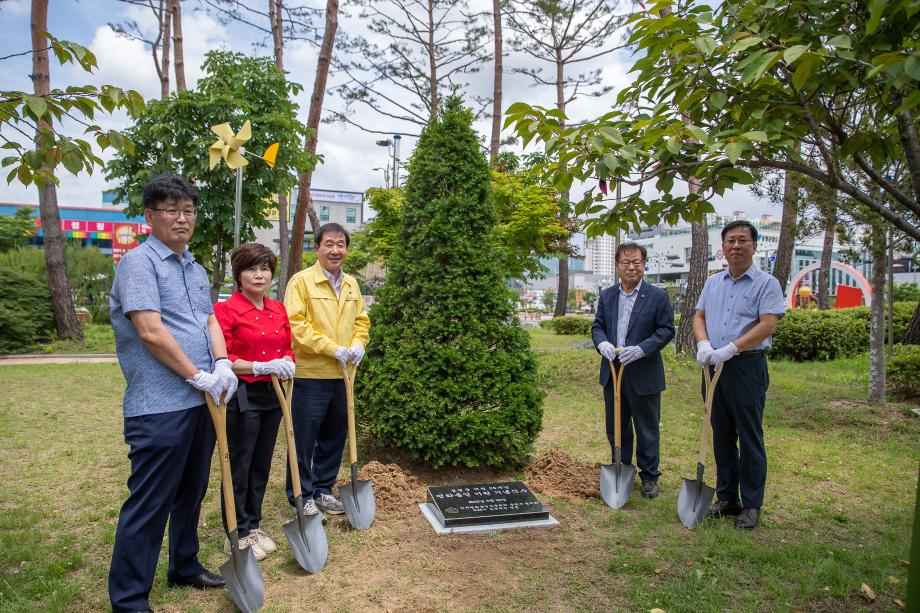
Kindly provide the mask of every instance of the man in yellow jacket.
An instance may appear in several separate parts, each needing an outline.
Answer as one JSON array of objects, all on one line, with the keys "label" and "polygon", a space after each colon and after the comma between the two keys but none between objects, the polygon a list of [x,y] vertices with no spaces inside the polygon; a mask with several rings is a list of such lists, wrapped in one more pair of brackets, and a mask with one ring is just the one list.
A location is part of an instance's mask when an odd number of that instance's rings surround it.
[{"label": "man in yellow jacket", "polygon": [[[339,470],[347,432],[347,405],[345,387],[340,368],[350,362],[356,365],[362,360],[369,337],[370,323],[357,281],[342,270],[349,244],[349,234],[337,223],[326,223],[315,232],[315,248],[318,261],[312,266],[294,275],[287,285],[284,301],[290,322],[296,362],[292,414],[305,512],[310,515],[323,511],[332,514],[344,513],[343,504],[331,494]],[[293,506],[294,500],[291,473],[287,472],[287,496]]]}]

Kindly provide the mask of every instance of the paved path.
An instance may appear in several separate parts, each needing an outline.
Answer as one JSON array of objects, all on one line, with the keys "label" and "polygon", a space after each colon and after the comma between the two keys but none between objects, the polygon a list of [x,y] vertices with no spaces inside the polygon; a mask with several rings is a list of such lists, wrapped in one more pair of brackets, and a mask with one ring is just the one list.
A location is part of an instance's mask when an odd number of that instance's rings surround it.
[{"label": "paved path", "polygon": [[117,358],[115,354],[27,354],[29,355],[0,356],[0,366],[7,365],[55,364],[76,363],[117,363]]}]

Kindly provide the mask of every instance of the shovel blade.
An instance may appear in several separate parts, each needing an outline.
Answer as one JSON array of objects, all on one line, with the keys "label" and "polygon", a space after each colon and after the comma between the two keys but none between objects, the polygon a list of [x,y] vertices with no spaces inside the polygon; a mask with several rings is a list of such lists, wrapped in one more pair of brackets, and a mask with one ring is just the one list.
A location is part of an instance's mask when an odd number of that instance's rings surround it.
[{"label": "shovel blade", "polygon": [[311,574],[319,573],[324,567],[328,554],[328,540],[322,526],[322,520],[321,515],[305,515],[295,509],[295,518],[283,526],[283,530],[296,560],[305,571]]},{"label": "shovel blade", "polygon": [[697,526],[705,519],[715,494],[714,488],[708,486],[701,480],[684,479],[678,496],[677,505],[679,517],[684,526],[691,529]]},{"label": "shovel blade", "polygon": [[362,530],[369,528],[374,520],[376,512],[376,505],[371,482],[367,480],[352,480],[352,482],[340,487],[340,495],[347,519],[355,529]]},{"label": "shovel blade", "polygon": [[236,606],[244,613],[248,613],[256,611],[262,607],[264,595],[263,579],[258,564],[250,547],[240,550],[238,546],[238,536],[235,530],[230,536],[231,546],[231,558],[220,567],[221,574]]},{"label": "shovel blade", "polygon": [[600,466],[600,489],[603,500],[613,509],[618,509],[624,506],[630,498],[636,474],[636,466],[621,464],[605,464]]}]

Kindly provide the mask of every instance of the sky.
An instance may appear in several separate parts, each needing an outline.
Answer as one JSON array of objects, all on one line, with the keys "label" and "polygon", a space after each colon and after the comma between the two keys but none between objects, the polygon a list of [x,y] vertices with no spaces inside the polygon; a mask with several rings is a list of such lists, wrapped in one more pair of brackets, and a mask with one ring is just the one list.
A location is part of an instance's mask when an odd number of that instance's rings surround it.
[{"label": "sky", "polygon": [[[49,0],[49,31],[57,37],[85,45],[96,55],[99,67],[92,75],[73,65],[61,66],[51,59],[51,88],[88,84],[109,84],[138,91],[146,99],[159,98],[160,86],[149,49],[140,42],[117,35],[108,24],[134,20],[151,31],[155,22],[150,10],[114,0]],[[317,189],[355,191],[383,185],[385,175],[379,169],[390,162],[388,148],[376,145],[376,141],[387,137],[341,123],[322,123],[319,129],[318,151],[326,160],[314,173],[313,187]],[[223,23],[197,0],[183,0],[183,28],[187,82],[191,89],[202,75],[200,67],[207,50],[222,49],[267,56],[273,53],[263,34],[252,27],[236,23]],[[615,88],[602,98],[581,98],[568,107],[572,120],[590,119],[608,111],[619,90],[630,83],[628,72],[633,60],[627,51],[608,55],[582,68],[601,67],[604,84]],[[27,51],[30,47],[30,0],[0,0],[0,57]],[[316,47],[301,41],[289,41],[285,48],[285,66],[290,79],[305,86],[298,98],[300,119],[306,124],[317,54]],[[533,87],[526,76],[510,73],[510,68],[535,65],[520,54],[510,51],[504,61],[504,108],[517,101],[553,106],[554,94],[550,87]],[[58,194],[59,205],[100,206],[102,191],[110,187],[101,169],[74,177],[62,169]],[[753,217],[765,214],[779,217],[779,208],[768,201],[758,199],[743,187],[712,201],[719,215],[741,210]],[[0,59],[0,89],[32,91],[30,56]],[[0,180],[0,202],[37,203],[38,189]],[[486,96],[492,91],[492,63],[470,77],[464,93]],[[370,112],[360,112],[353,118],[359,123],[383,131],[406,129]],[[343,15],[338,32],[348,34],[367,34],[366,24],[355,15]],[[101,126],[122,129],[130,124],[125,113],[96,117]],[[415,144],[414,137],[403,136],[400,158],[406,160]],[[323,109],[343,110],[344,102],[327,93]],[[487,142],[492,120],[483,118],[474,126]],[[471,7],[485,11],[492,7],[489,0],[474,0]],[[342,80],[342,76],[330,76],[330,89]],[[261,10],[265,0],[247,0]],[[106,149],[101,158],[108,160],[112,152]],[[580,196],[582,190],[575,188],[571,197]]]}]

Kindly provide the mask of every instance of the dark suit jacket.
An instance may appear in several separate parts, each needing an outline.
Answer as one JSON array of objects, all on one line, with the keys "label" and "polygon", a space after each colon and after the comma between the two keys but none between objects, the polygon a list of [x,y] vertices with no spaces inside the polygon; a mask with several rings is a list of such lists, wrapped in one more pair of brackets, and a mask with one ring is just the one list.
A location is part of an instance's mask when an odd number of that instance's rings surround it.
[{"label": "dark suit jacket", "polygon": [[[665,389],[665,380],[663,363],[660,351],[675,335],[673,312],[667,292],[650,284],[642,282],[631,313],[624,346],[638,345],[646,356],[630,364],[624,382],[635,394],[643,395],[659,393]],[[595,320],[592,326],[592,339],[595,347],[605,340],[616,346],[618,307],[620,283],[601,292],[598,302]],[[602,358],[600,369],[600,385],[606,385],[611,379],[609,360]]]}]

